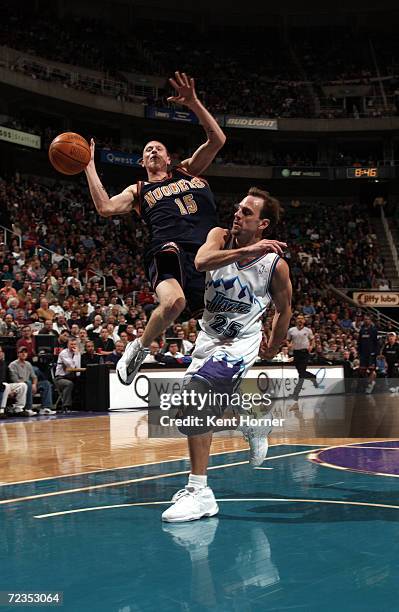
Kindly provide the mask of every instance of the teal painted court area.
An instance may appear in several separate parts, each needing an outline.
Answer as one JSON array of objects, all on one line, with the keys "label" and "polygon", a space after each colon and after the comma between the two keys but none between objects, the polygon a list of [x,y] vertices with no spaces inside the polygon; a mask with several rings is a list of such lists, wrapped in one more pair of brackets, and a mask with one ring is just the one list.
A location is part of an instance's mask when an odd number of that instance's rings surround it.
[{"label": "teal painted court area", "polygon": [[[186,483],[187,461],[175,461],[0,487],[0,591],[64,591],[64,604],[57,609],[70,612],[212,611],[355,610],[397,610],[399,598],[399,479],[392,477],[330,468],[308,459],[319,447],[284,445],[272,446],[262,469],[251,470],[245,462],[246,452],[224,453],[212,457],[209,481],[219,502],[220,512],[216,517],[185,524],[162,524],[159,516],[174,492]],[[399,463],[394,452],[386,450],[389,461]],[[4,606],[0,610],[13,610],[17,608]]]}]

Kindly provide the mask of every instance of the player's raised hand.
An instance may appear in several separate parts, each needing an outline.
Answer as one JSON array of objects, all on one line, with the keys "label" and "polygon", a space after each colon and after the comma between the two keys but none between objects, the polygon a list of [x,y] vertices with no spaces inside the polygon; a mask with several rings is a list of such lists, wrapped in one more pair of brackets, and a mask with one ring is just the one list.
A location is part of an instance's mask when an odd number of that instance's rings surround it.
[{"label": "player's raised hand", "polygon": [[245,246],[246,256],[250,256],[255,257],[260,256],[268,252],[273,252],[281,256],[283,255],[283,249],[287,247],[287,243],[274,240],[263,239],[255,243],[246,247]]},{"label": "player's raised hand", "polygon": [[167,100],[171,102],[184,105],[190,108],[191,106],[195,105],[198,100],[195,89],[195,82],[193,78],[189,77],[184,73],[177,72],[176,70],[175,74],[175,78],[170,78],[169,81],[176,91],[176,95],[168,97]]}]

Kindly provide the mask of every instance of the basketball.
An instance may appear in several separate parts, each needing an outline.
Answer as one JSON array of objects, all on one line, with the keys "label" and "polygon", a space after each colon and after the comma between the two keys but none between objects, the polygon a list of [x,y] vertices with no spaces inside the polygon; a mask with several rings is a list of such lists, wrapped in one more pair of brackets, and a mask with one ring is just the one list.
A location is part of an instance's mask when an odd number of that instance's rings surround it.
[{"label": "basketball", "polygon": [[49,158],[51,163],[56,170],[67,175],[74,175],[82,172],[89,162],[91,155],[89,143],[83,137],[76,133],[70,132],[59,134],[51,143],[49,149]]}]

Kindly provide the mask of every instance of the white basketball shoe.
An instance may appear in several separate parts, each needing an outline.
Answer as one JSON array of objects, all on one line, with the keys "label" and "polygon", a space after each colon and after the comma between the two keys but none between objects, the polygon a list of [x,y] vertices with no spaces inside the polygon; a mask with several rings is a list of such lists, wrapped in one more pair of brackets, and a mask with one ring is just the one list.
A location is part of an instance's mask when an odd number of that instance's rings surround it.
[{"label": "white basketball shoe", "polygon": [[150,352],[148,348],[144,348],[138,338],[133,341],[128,343],[122,356],[116,366],[117,375],[121,383],[125,385],[130,385],[135,377],[141,365],[145,358]]},{"label": "white basketball shoe", "polygon": [[212,490],[209,486],[197,489],[192,487],[187,486],[179,491],[172,498],[172,505],[162,513],[162,520],[168,522],[180,522],[197,520],[203,517],[208,517],[213,516],[219,512],[218,506]]},{"label": "white basketball shoe", "polygon": [[[272,428],[270,425],[262,425],[260,420],[258,425],[248,425],[242,422],[236,429],[241,432],[244,438],[249,443],[249,462],[252,467],[259,467],[266,458],[268,450],[268,435],[270,435]],[[250,412],[245,415],[254,418],[253,414]],[[241,417],[243,417],[245,413],[241,413]]]}]

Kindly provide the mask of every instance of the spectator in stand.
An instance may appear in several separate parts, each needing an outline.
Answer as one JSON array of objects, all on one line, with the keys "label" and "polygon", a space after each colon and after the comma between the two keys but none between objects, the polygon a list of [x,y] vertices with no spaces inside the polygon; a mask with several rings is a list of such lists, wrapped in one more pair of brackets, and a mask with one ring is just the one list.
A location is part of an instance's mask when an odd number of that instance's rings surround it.
[{"label": "spectator in stand", "polygon": [[19,334],[19,328],[14,322],[13,316],[10,314],[6,314],[2,323],[0,323],[0,336],[10,336],[17,337]]},{"label": "spectator in stand", "polygon": [[170,342],[168,346],[168,350],[169,351],[165,352],[165,356],[170,357],[172,357],[178,359],[184,357],[183,353],[179,352],[179,347],[178,343],[174,342]]},{"label": "spectator in stand", "polygon": [[70,337],[72,337],[78,341],[80,332],[79,325],[75,323],[73,323],[70,327]]},{"label": "spectator in stand", "polygon": [[78,349],[76,338],[70,338],[68,341],[68,347],[59,353],[56,367],[55,378],[55,384],[61,396],[63,409],[65,411],[71,410],[73,403],[73,393],[78,388],[80,381],[80,372],[74,372],[73,370],[81,368],[81,355]]},{"label": "spectator in stand", "polygon": [[48,380],[41,380],[39,381],[31,364],[27,361],[28,353],[26,347],[22,346],[17,350],[18,359],[9,364],[10,378],[13,383],[22,382],[27,383],[27,390],[26,405],[25,409],[29,416],[33,416],[37,414],[33,410],[33,396],[39,390],[42,404],[39,410],[39,415],[53,415],[57,412],[53,410],[52,389]]},{"label": "spectator in stand", "polygon": [[40,307],[37,311],[38,317],[44,319],[44,320],[48,320],[48,319],[52,321],[55,317],[55,312],[49,309],[49,303],[47,299],[44,298],[40,300]]},{"label": "spectator in stand", "polygon": [[93,320],[93,323],[86,326],[86,330],[90,339],[95,340],[99,335],[101,331],[103,322],[103,319],[101,315],[96,315]]},{"label": "spectator in stand", "polygon": [[0,418],[4,418],[6,411],[6,407],[9,397],[13,398],[14,402],[12,406],[9,410],[9,414],[20,414],[26,416],[34,416],[36,413],[29,414],[28,412],[24,412],[26,402],[27,386],[25,382],[18,382],[10,383],[6,382],[7,368],[3,349],[0,345]]},{"label": "spectator in stand", "polygon": [[293,361],[293,359],[289,354],[288,348],[287,346],[283,346],[278,354],[274,357],[273,361],[285,362],[287,363]]},{"label": "spectator in stand", "polygon": [[65,329],[69,330],[68,329],[68,324],[64,314],[60,314],[55,316],[55,318],[53,322],[53,328],[52,328],[58,335]]},{"label": "spectator in stand", "polygon": [[114,351],[115,347],[113,340],[109,337],[109,333],[106,327],[102,327],[101,331],[97,338],[94,341],[96,349],[97,354],[104,356],[108,356]]},{"label": "spectator in stand", "polygon": [[126,347],[126,345],[129,341],[129,339],[126,331],[119,333],[120,339],[124,344]]},{"label": "spectator in stand", "polygon": [[28,318],[26,316],[24,309],[20,308],[18,308],[16,312],[16,313],[14,321],[18,328],[21,329],[30,322]]},{"label": "spectator in stand", "polygon": [[63,329],[57,338],[55,347],[54,352],[54,353],[57,357],[61,351],[67,348],[68,344],[69,336],[69,332],[67,329]]},{"label": "spectator in stand", "polygon": [[153,341],[150,346],[150,352],[146,357],[143,363],[146,364],[158,364],[158,362],[155,357],[159,352],[160,350],[160,346],[158,342],[157,341]]},{"label": "spectator in stand", "polygon": [[105,359],[105,363],[108,364],[113,365],[111,366],[116,367],[116,365],[123,354],[124,350],[125,350],[125,346],[123,342],[119,340],[115,342],[115,348],[112,353],[106,356]]},{"label": "spectator in stand", "polygon": [[193,345],[190,341],[185,339],[185,333],[183,329],[180,329],[177,333],[177,338],[182,341],[181,342],[182,347],[182,351],[184,355],[191,354],[192,348],[193,350]]},{"label": "spectator in stand", "polygon": [[77,339],[79,351],[83,354],[85,351],[85,345],[89,338],[86,329],[82,328],[81,328],[78,333],[78,339]]},{"label": "spectator in stand", "polygon": [[46,334],[53,335],[58,338],[58,332],[54,329],[53,325],[53,321],[50,319],[46,319],[44,322],[43,327],[39,330],[38,334]]},{"label": "spectator in stand", "polygon": [[26,298],[28,293],[31,294],[31,285],[30,281],[25,280],[21,289],[18,291],[17,296],[20,301],[21,305],[25,305]]},{"label": "spectator in stand", "polygon": [[25,347],[27,350],[27,358],[29,362],[32,362],[34,357],[36,357],[35,339],[33,335],[31,327],[28,324],[21,329],[22,334],[21,338],[16,343],[17,352],[20,347]]},{"label": "spectator in stand", "polygon": [[1,291],[5,298],[7,300],[12,297],[16,298],[17,297],[17,293],[16,289],[12,286],[13,284],[13,279],[11,275],[11,277],[7,277],[8,274],[12,274],[9,272],[4,273],[4,268],[10,268],[7,266],[3,266],[3,276],[4,286]]},{"label": "spectator in stand", "polygon": [[316,311],[314,306],[309,298],[306,298],[305,301],[304,305],[302,308],[302,310],[303,314],[307,316],[310,315],[312,316],[316,314]]},{"label": "spectator in stand", "polygon": [[102,358],[99,354],[95,352],[95,343],[91,340],[87,340],[85,344],[85,352],[81,356],[81,368],[85,368],[89,365],[97,365],[101,363]]},{"label": "spectator in stand", "polygon": [[194,346],[196,342],[197,338],[197,333],[193,331],[191,332],[189,332],[187,336],[188,341]]},{"label": "spectator in stand", "polygon": [[57,297],[55,297],[52,301],[51,305],[49,307],[50,310],[54,312],[56,316],[59,315],[63,315],[65,314],[63,309],[61,305],[60,306],[59,301]]},{"label": "spectator in stand", "polygon": [[149,287],[145,286],[137,295],[137,301],[143,308],[145,312],[150,312],[156,307],[153,293],[151,293]]}]

